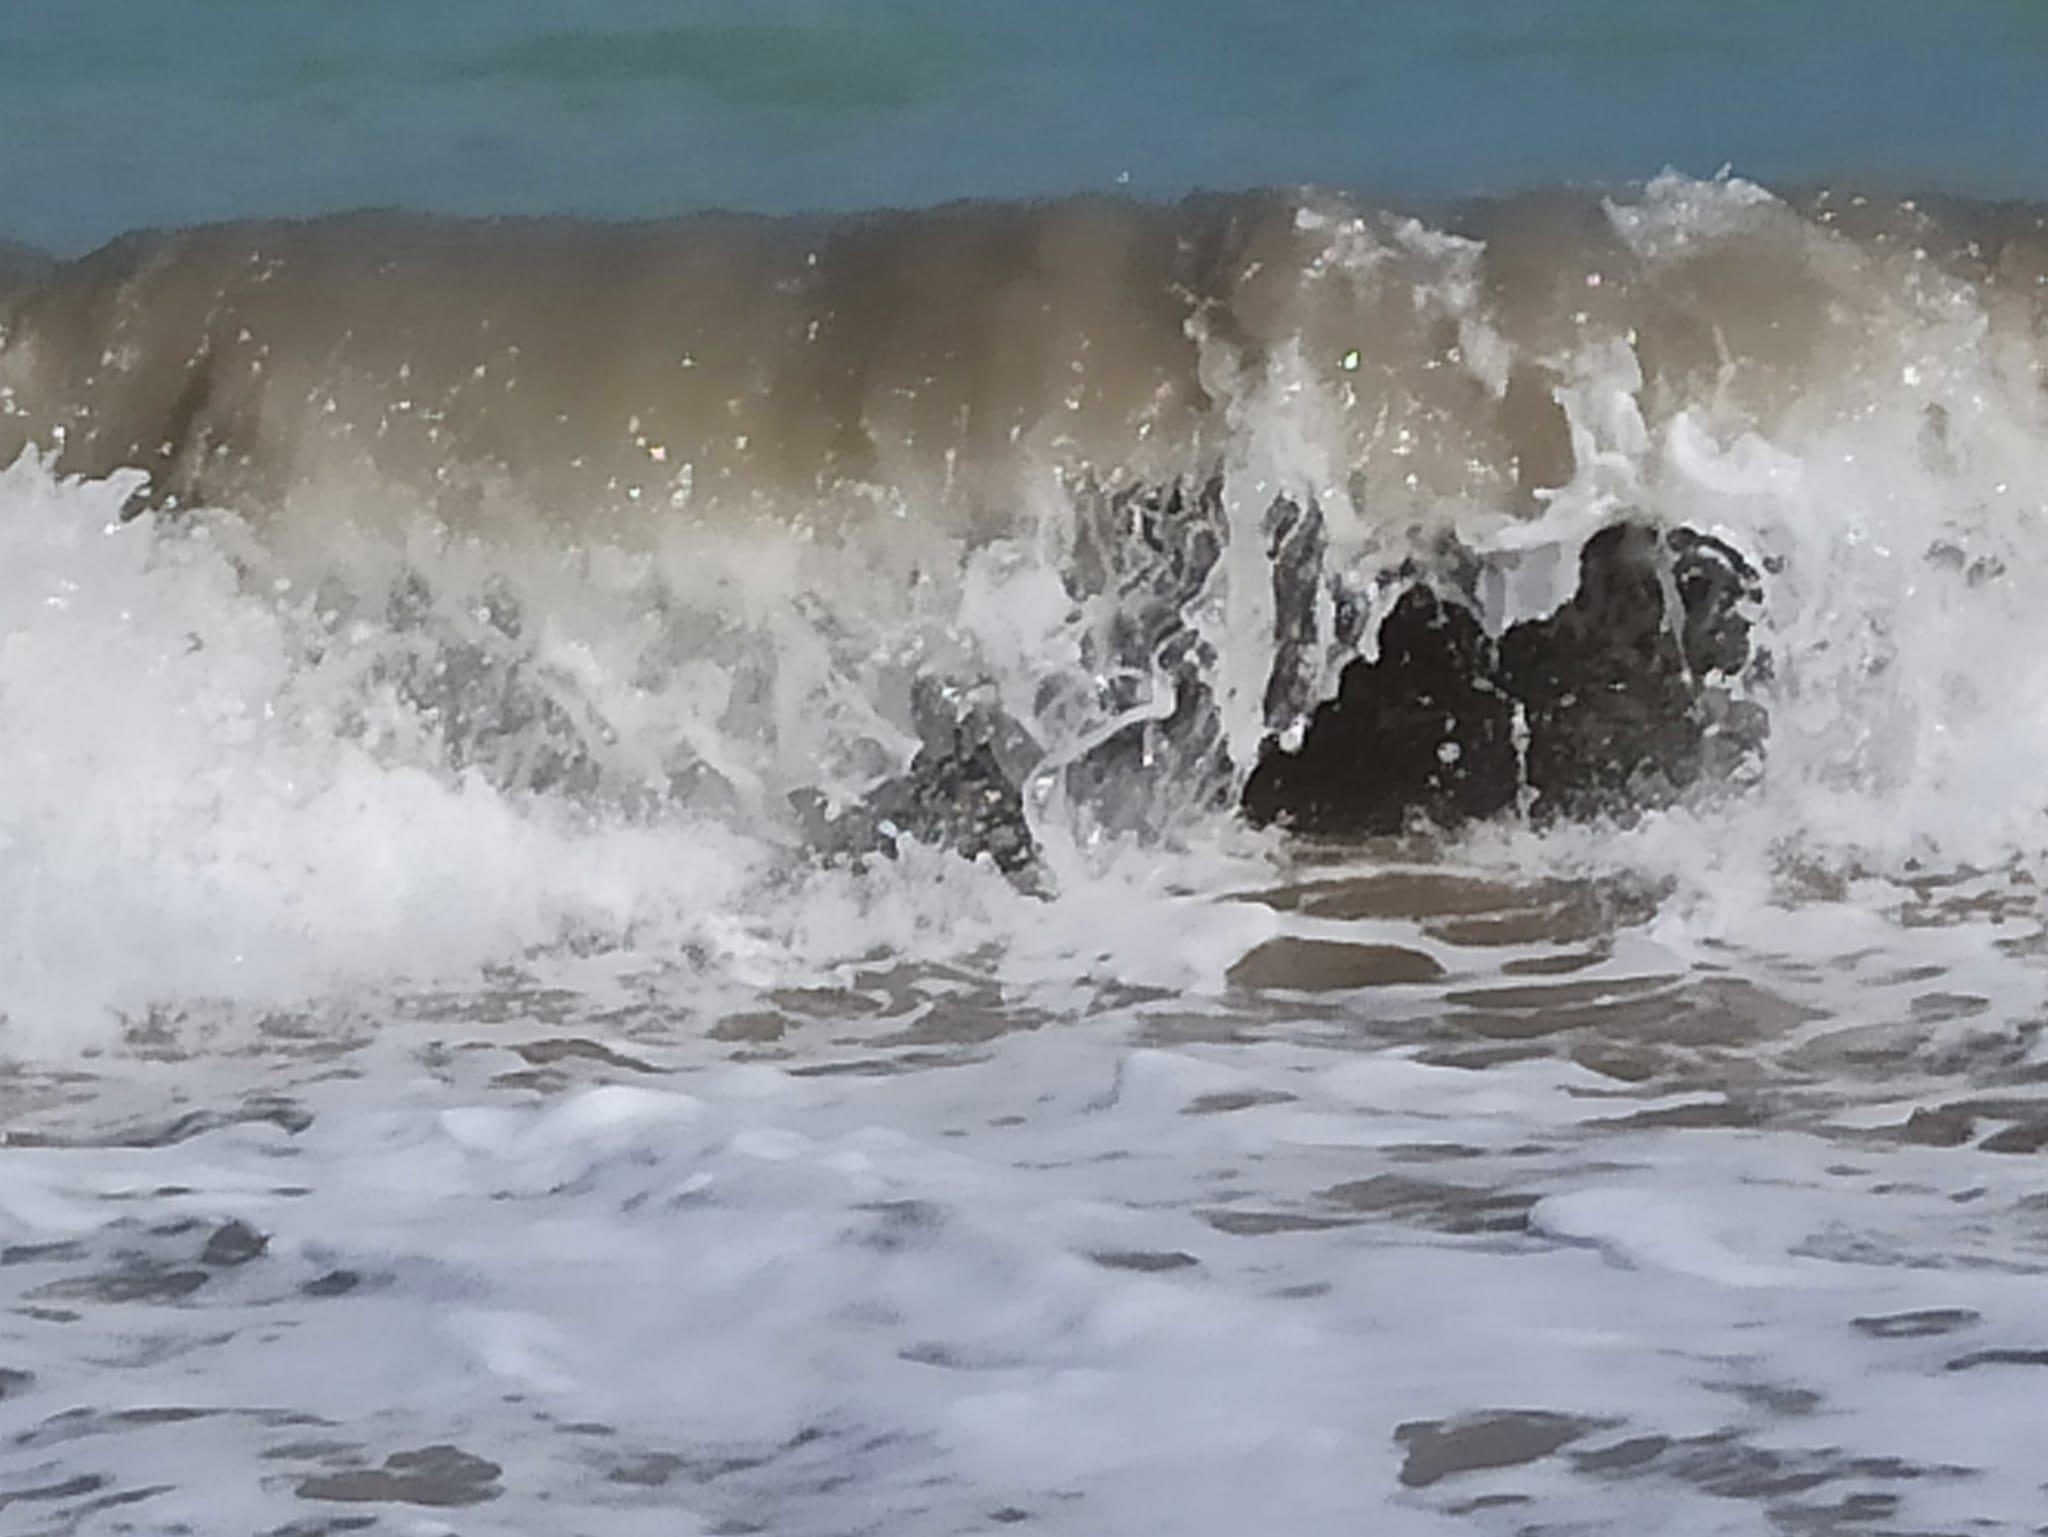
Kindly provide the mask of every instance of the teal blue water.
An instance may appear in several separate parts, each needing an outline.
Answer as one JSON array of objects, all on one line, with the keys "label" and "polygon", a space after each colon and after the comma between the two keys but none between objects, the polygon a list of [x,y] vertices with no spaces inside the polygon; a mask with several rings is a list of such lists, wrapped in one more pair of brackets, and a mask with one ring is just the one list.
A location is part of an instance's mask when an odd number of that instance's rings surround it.
[{"label": "teal blue water", "polygon": [[1715,5],[1613,0],[1109,0],[190,0],[22,0],[0,8],[0,235],[72,251],[141,225],[391,204],[448,211],[652,216],[694,208],[837,209],[1118,188],[1159,197],[1197,188],[1314,182],[1400,196],[1454,196],[1559,182],[1630,182],[1669,166],[1708,175],[1724,164],[1773,184],[1825,180],[1989,196],[2048,197],[2048,0],[1727,0]]}]

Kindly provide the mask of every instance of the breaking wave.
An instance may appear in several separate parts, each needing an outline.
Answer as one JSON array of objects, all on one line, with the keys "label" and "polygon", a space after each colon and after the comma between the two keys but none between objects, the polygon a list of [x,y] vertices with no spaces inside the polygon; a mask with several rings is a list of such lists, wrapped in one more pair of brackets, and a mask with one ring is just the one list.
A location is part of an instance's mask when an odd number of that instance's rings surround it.
[{"label": "breaking wave", "polygon": [[[1350,826],[1416,853],[1453,823],[1486,858],[1648,867],[1707,911],[1785,883],[2040,860],[2048,686],[2038,594],[2048,565],[2048,224],[2030,207],[1779,198],[1745,182],[1662,178],[1628,201],[1542,196],[1417,219],[1318,194],[960,207],[831,223],[711,217],[637,227],[353,217],[136,235],[71,264],[0,261],[0,802],[0,1013],[63,1038],[173,998],[286,999],[335,985],[462,974],[538,946],[628,952],[766,982],[895,947],[944,954],[1005,947],[1019,966],[1094,965],[1189,986],[1222,977],[1227,944],[1131,916],[1143,894],[1222,888],[1284,852],[1311,817],[1242,814],[1260,765],[1307,763],[1320,711],[1361,684],[1412,593],[1469,626],[1467,685],[1499,724],[1466,734],[1444,684],[1412,685],[1352,747],[1362,780],[1413,758],[1420,792]],[[1518,695],[1503,658],[1573,606],[1571,625],[1648,657],[1692,737],[1565,805],[1587,825],[1549,826],[1535,770],[1545,719],[1593,690],[1651,698],[1604,663]],[[1604,529],[1649,542],[1647,625],[1581,584]],[[1746,638],[1704,650],[1680,551],[1713,549]],[[1594,712],[1575,749],[1612,767],[1617,717]],[[1491,800],[1451,794],[1488,752],[1510,777]]]}]

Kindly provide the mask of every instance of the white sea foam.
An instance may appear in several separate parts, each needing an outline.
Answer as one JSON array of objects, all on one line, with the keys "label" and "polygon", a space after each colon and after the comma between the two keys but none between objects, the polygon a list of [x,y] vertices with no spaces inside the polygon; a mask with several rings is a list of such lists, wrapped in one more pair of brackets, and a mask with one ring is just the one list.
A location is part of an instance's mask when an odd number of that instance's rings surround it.
[{"label": "white sea foam", "polygon": [[[916,749],[912,683],[928,672],[983,692],[1057,757],[1115,719],[1087,690],[1086,610],[1059,583],[1065,497],[977,544],[897,503],[870,544],[789,528],[675,526],[636,544],[465,535],[424,519],[250,520],[212,511],[121,521],[134,479],[66,480],[33,455],[0,474],[0,1024],[14,1067],[0,1088],[0,1515],[22,1532],[283,1531],[339,1513],[405,1532],[978,1531],[1336,1532],[2029,1530],[2039,1519],[2038,1099],[2043,761],[2048,730],[2037,593],[2048,579],[2047,439],[2037,370],[1983,290],[1800,220],[1741,183],[1663,183],[1612,218],[1657,263],[1782,229],[1848,311],[1795,391],[1736,360],[1702,384],[1623,332],[1536,343],[1484,315],[1466,243],[1342,227],[1322,282],[1441,262],[1424,307],[1462,338],[1474,386],[1494,402],[1522,364],[1554,373],[1577,473],[1519,518],[1479,499],[1401,502],[1402,475],[1344,477],[1358,442],[1299,351],[1261,378],[1207,374],[1229,398],[1232,554],[1194,608],[1237,737],[1254,741],[1273,624],[1257,519],[1276,490],[1323,500],[1339,560],[1369,573],[1453,530],[1488,574],[1495,626],[1558,602],[1579,540],[1622,510],[1720,534],[1765,566],[1771,743],[1754,783],[1618,827],[1482,829],[1454,842],[1315,865],[1210,809],[1128,838],[1054,794],[1037,803],[1053,899],[932,848],[856,871],[805,858],[780,797],[805,783],[848,796]],[[1251,988],[1232,967],[1277,940],[1435,959],[1441,980],[1303,992]]]}]

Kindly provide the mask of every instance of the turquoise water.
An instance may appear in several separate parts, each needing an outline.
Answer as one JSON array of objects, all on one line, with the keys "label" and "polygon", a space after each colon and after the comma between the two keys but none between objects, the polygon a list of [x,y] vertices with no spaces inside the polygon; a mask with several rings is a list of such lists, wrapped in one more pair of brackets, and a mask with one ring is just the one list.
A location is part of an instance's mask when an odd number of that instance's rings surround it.
[{"label": "turquoise water", "polygon": [[1668,165],[1702,176],[1723,165],[1775,185],[1824,180],[1998,197],[2048,196],[2048,115],[2038,88],[2048,56],[2048,5],[2039,0],[1684,5],[1587,0],[1462,0],[1457,5],[1044,0],[1030,5],[928,0],[583,0],[358,0],[76,0],[0,10],[0,235],[75,250],[136,226],[389,204],[456,212],[560,212],[642,217],[701,207],[842,209],[1117,188],[1163,197],[1193,188],[1317,182],[1403,198],[1498,192],[1534,183],[1639,181]]}]

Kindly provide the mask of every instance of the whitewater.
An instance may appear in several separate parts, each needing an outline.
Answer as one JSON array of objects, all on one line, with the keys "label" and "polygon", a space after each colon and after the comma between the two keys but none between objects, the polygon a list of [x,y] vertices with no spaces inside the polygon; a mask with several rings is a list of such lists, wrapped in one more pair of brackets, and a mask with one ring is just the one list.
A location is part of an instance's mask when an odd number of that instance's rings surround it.
[{"label": "whitewater", "polygon": [[[2048,216],[2032,205],[1789,190],[1668,173],[1636,188],[1406,209],[1327,191],[958,204],[912,213],[607,223],[377,214],[141,232],[73,259],[0,262],[0,1530],[25,1533],[1334,1532],[2024,1533],[2048,1523],[2043,837],[2048,721]],[[1587,575],[1618,528],[1659,553],[1646,633],[1693,734],[1620,783],[1547,780],[1545,732],[1581,705],[1504,697],[1508,666],[1384,705],[1419,720],[1429,795],[1391,822],[1331,836],[1305,801],[1254,816],[1256,776],[1310,758],[1333,701],[1404,664],[1403,597],[1422,592],[1485,659],[1571,614],[1622,627]],[[1709,656],[1679,552],[1707,540],[1743,644]],[[1514,781],[1474,814],[1444,814],[1478,775],[1479,743]]]}]

